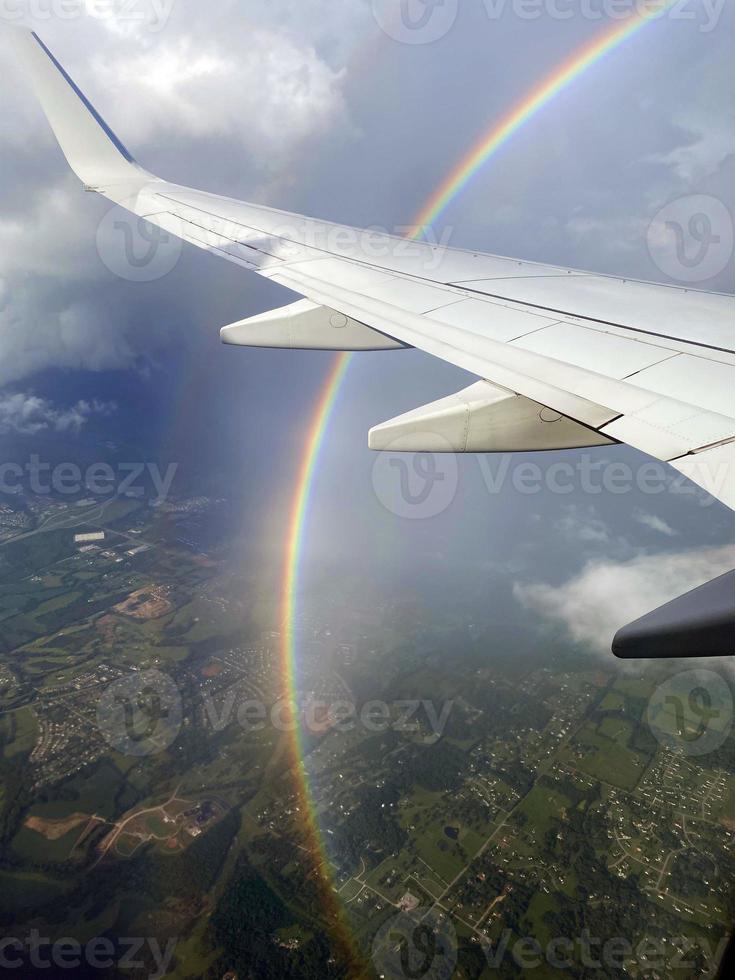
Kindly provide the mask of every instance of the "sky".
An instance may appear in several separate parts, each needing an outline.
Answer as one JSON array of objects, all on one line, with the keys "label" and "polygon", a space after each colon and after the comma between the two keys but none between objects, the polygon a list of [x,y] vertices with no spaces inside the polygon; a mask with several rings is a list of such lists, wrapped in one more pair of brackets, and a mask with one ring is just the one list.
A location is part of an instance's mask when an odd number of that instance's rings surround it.
[{"label": "sky", "polygon": [[[402,26],[400,0],[221,0],[215,5],[183,0],[5,0],[0,5],[0,59],[4,81],[0,133],[0,437],[13,452],[31,453],[34,439],[59,437],[70,449],[92,429],[99,440],[128,438],[161,461],[176,461],[192,480],[237,503],[249,543],[240,560],[275,561],[282,547],[282,523],[309,412],[331,360],[326,354],[233,350],[219,345],[219,327],[294,299],[286,291],[188,246],[164,256],[152,281],[132,281],[111,258],[109,204],[84,192],[67,167],[15,62],[5,20],[30,22],[145,168],[179,183],[351,224],[400,231],[476,139],[553,68],[640,0],[449,0],[440,8],[405,0],[407,15],[430,25],[421,42]],[[626,620],[735,565],[735,515],[663,473],[656,493],[644,493],[635,482],[644,458],[623,446],[567,456],[576,473],[570,490],[549,486],[547,457],[521,457],[498,475],[493,457],[441,460],[437,494],[425,514],[401,514],[399,479],[421,480],[421,470],[387,467],[365,448],[370,426],[472,383],[472,378],[417,351],[361,355],[353,360],[336,409],[317,479],[307,547],[315,583],[341,567],[392,587],[440,591],[449,598],[468,595],[499,624],[522,611],[545,629],[605,657],[613,631]],[[721,243],[731,241],[735,199],[734,10],[714,0],[685,0],[588,72],[510,142],[441,217],[451,245],[650,280],[677,281],[665,221],[704,211]],[[694,270],[701,288],[735,293],[735,260],[722,247]],[[630,492],[585,484],[579,473],[601,461],[629,467]],[[517,471],[527,463],[539,484],[530,491]]]}]

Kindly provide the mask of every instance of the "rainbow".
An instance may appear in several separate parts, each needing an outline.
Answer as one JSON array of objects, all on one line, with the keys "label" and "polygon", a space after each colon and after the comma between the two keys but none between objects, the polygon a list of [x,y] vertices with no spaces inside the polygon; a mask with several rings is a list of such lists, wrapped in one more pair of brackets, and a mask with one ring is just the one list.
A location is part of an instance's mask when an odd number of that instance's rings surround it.
[{"label": "rainbow", "polygon": [[292,705],[296,703],[297,689],[296,626],[298,621],[302,551],[316,468],[328,426],[351,356],[341,352],[334,360],[314,410],[296,484],[289,518],[283,582],[282,613],[283,636],[282,651],[284,678]]},{"label": "rainbow", "polygon": [[[299,617],[305,538],[318,463],[332,416],[352,355],[343,352],[334,359],[321,390],[309,424],[307,438],[290,507],[280,602],[281,620],[281,671],[293,718],[299,721],[297,625]],[[488,159],[560,92],[584,72],[672,5],[676,0],[658,0],[654,5],[649,0],[647,12],[640,12],[620,24],[616,24],[569,59],[536,87],[531,93],[487,133],[438,188],[419,213],[408,237],[417,239],[428,225],[432,224],[465,187]],[[318,868],[328,913],[339,933],[336,937],[354,958],[359,957],[345,922],[340,901],[333,887],[329,861],[325,852],[317,814],[304,766],[305,752],[301,724],[295,724],[290,746],[291,762],[301,800],[305,832]]]},{"label": "rainbow", "polygon": [[585,72],[655,19],[661,17],[677,0],[649,0],[646,4],[624,21],[615,24],[574,54],[537,85],[526,97],[490,128],[447,176],[427,201],[414,220],[409,237],[415,239],[421,236],[426,228],[430,227],[477,174],[490,158],[557,96]]},{"label": "rainbow", "polygon": [[333,361],[313,411],[289,513],[281,604],[281,642],[280,649],[281,673],[292,722],[289,763],[293,772],[303,820],[302,826],[315,866],[324,908],[332,924],[332,938],[340,947],[347,960],[353,967],[360,962],[360,954],[345,920],[341,903],[335,893],[329,860],[325,852],[316,809],[308,777],[304,770],[305,751],[298,688],[297,638],[304,543],[314,484],[314,479],[328,426],[351,358],[349,353],[340,353]]}]

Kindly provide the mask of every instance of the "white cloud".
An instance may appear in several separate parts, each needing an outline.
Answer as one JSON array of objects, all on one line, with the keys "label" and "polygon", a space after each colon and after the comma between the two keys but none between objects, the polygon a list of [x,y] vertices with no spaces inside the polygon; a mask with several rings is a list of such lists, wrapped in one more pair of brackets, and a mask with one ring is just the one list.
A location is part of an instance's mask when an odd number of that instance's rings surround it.
[{"label": "white cloud", "polygon": [[64,408],[59,408],[47,400],[31,393],[16,392],[3,394],[0,398],[0,434],[16,433],[22,435],[34,435],[42,431],[65,432],[78,433],[92,415],[108,415],[117,408],[114,403],[95,400],[91,402],[82,400],[71,406]]},{"label": "white cloud", "polygon": [[182,138],[202,139],[211,136],[233,138],[261,161],[269,155],[287,156],[307,136],[314,137],[346,113],[340,87],[342,74],[329,67],[308,43],[298,43],[284,34],[264,28],[251,29],[246,47],[210,40],[206,45],[192,36],[162,39],[152,51],[126,46],[93,59],[89,90],[106,92],[115,102],[115,126],[130,147],[138,148],[166,133]]},{"label": "white cloud", "polygon": [[548,620],[564,623],[574,641],[587,645],[594,651],[609,653],[613,637],[619,628],[673,599],[735,567],[735,546],[684,551],[665,555],[640,555],[627,562],[590,561],[579,574],[560,586],[539,583],[514,585],[514,595],[521,604]]},{"label": "white cloud", "polygon": [[585,549],[588,554],[598,554],[604,550],[607,555],[620,559],[629,557],[637,550],[626,537],[615,532],[613,528],[600,518],[594,506],[578,503],[566,505],[563,509],[563,514],[554,524],[553,529],[568,543],[573,543],[576,552]]},{"label": "white cloud", "polygon": [[595,516],[591,509],[586,509],[576,506],[568,506],[564,516],[557,521],[554,526],[557,531],[568,538],[576,538],[584,543],[595,544],[609,544],[611,540],[611,534],[605,523]]},{"label": "white cloud", "polygon": [[636,253],[640,248],[640,244],[645,238],[647,223],[645,219],[635,216],[622,216],[614,215],[596,216],[591,213],[579,213],[570,217],[566,224],[566,230],[576,246],[592,246],[599,247],[602,243],[618,252]]},{"label": "white cloud", "polygon": [[660,516],[638,511],[633,515],[634,519],[640,524],[667,537],[674,537],[678,536],[679,532],[673,528],[663,519]]}]

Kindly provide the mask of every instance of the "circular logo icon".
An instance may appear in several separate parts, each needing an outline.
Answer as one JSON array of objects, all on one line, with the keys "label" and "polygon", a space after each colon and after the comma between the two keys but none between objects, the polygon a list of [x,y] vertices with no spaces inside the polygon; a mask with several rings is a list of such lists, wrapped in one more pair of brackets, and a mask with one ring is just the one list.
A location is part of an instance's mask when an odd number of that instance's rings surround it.
[{"label": "circular logo icon", "polygon": [[416,908],[410,911],[404,911],[384,923],[374,938],[372,948],[372,959],[378,975],[390,980],[451,980],[457,964],[457,936],[453,925],[446,913],[432,909]]},{"label": "circular logo icon", "polygon": [[[153,224],[119,206],[114,206],[104,217],[98,227],[96,241],[98,254],[106,267],[115,275],[126,280],[138,282],[150,282],[163,278],[175,268],[182,251],[183,243],[180,237]],[[168,217],[174,226],[180,222],[173,216]]]},{"label": "circular logo icon", "polygon": [[713,278],[722,272],[731,261],[735,244],[735,229],[731,213],[721,200],[707,195],[689,195],[669,203],[654,217],[647,231],[647,244],[652,260],[665,275],[680,283],[700,283]]},{"label": "circular logo icon", "polygon": [[[459,478],[458,462],[449,444],[442,436],[428,432],[396,437],[377,457],[373,465],[372,478],[375,493],[385,509],[396,516],[411,520],[423,520],[437,516],[447,510],[454,500],[458,488]],[[418,444],[432,446],[435,452],[406,452],[404,446]]]},{"label": "circular logo icon", "polygon": [[97,721],[99,728],[109,745],[121,754],[138,757],[150,756],[163,751],[171,745],[180,731],[182,720],[182,701],[177,685],[169,676],[154,669],[133,674],[112,683],[106,688],[97,705]]},{"label": "circular logo icon", "polygon": [[444,37],[452,28],[457,18],[460,0],[372,0],[373,15],[378,25],[385,34],[394,40],[405,44],[416,45],[432,43]]},{"label": "circular logo icon", "polygon": [[648,723],[655,737],[666,748],[692,756],[704,755],[717,749],[725,742],[731,730],[733,718],[733,697],[729,685],[719,673],[702,669],[696,669],[675,674],[659,686],[650,698],[647,710]]}]

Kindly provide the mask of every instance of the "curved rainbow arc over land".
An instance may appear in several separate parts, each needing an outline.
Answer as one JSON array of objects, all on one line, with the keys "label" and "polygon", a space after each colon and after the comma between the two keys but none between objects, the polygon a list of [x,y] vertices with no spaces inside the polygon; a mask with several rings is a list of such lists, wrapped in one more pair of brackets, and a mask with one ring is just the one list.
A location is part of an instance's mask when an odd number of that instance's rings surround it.
[{"label": "curved rainbow arc over land", "polygon": [[[295,704],[297,697],[297,671],[295,635],[298,616],[298,605],[303,545],[316,468],[328,426],[351,356],[347,353],[340,353],[335,358],[313,412],[289,516],[283,585],[282,609],[283,641],[282,647],[284,675],[291,703]],[[297,727],[297,739],[299,750],[301,731]]]},{"label": "curved rainbow arc over land", "polygon": [[[353,957],[358,956],[332,883],[332,876],[307,775],[303,772],[304,747],[298,702],[297,631],[305,538],[318,463],[342,384],[353,355],[341,352],[334,359],[313,410],[289,513],[280,604],[281,614],[281,670],[295,723],[290,746],[291,758],[305,817],[305,829],[319,868],[331,914],[340,927],[340,937]],[[419,213],[407,238],[417,239],[467,185],[483,164],[560,92],[598,61],[673,5],[676,0],[662,0],[646,13],[640,13],[608,30],[569,59],[536,87],[530,94],[489,131],[439,187]]]},{"label": "curved rainbow arc over land", "polygon": [[344,916],[341,904],[335,893],[329,861],[325,851],[309,780],[302,767],[305,758],[301,712],[298,695],[297,630],[304,541],[314,485],[314,479],[328,427],[351,357],[349,353],[340,353],[335,358],[324,382],[312,414],[288,518],[281,604],[281,671],[292,719],[292,734],[289,747],[291,765],[304,819],[303,827],[320,879],[322,896],[337,933],[333,937],[340,942],[346,955],[353,965],[362,960]]},{"label": "curved rainbow arc over land", "polygon": [[619,23],[616,23],[575,53],[543,80],[518,104],[490,128],[456,166],[425,203],[412,225],[410,238],[418,239],[427,227],[431,226],[495,153],[558,95],[595,64],[672,7],[676,0],[659,0]]}]

